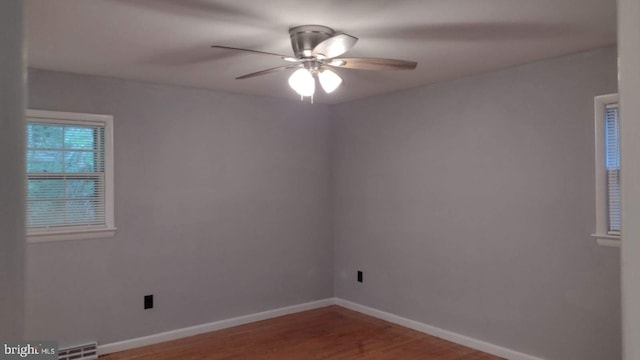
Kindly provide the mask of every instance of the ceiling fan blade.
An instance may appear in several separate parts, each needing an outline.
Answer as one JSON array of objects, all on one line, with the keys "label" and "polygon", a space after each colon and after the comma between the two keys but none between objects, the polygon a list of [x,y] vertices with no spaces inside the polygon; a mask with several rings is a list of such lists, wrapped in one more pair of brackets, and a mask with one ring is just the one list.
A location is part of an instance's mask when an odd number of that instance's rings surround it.
[{"label": "ceiling fan blade", "polygon": [[349,50],[355,45],[358,40],[358,38],[352,36],[347,34],[339,34],[319,43],[312,51],[312,55],[320,55],[325,57],[323,58],[333,58],[339,56],[343,54]]},{"label": "ceiling fan blade", "polygon": [[288,65],[286,66],[282,66],[268,69],[248,74],[237,77],[236,76],[236,80],[240,80],[264,75],[274,72],[282,70],[290,69],[299,67],[299,65]]},{"label": "ceiling fan blade", "polygon": [[404,60],[376,58],[336,58],[324,64],[331,66],[352,69],[375,70],[414,70],[417,66],[417,62]]},{"label": "ceiling fan blade", "polygon": [[215,48],[235,51],[239,51],[256,54],[263,55],[276,56],[281,58],[284,60],[291,62],[298,62],[299,60],[293,57],[280,54],[273,53],[255,50],[240,48],[216,45],[212,45],[211,48]]}]

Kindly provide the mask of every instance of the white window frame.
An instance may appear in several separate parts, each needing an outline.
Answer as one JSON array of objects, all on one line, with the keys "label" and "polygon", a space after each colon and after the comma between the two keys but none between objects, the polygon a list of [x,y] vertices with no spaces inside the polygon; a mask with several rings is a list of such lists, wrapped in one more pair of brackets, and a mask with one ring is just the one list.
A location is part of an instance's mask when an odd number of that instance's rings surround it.
[{"label": "white window frame", "polygon": [[114,211],[114,175],[113,152],[113,116],[109,115],[65,112],[29,109],[26,113],[26,122],[31,122],[61,124],[96,125],[104,126],[105,141],[104,145],[105,167],[104,171],[105,187],[104,199],[105,203],[105,225],[89,225],[41,228],[27,228],[27,242],[32,243],[71,240],[75,240],[112,237],[117,229],[115,226]]},{"label": "white window frame", "polygon": [[614,104],[618,104],[618,94],[609,94],[595,97],[594,102],[595,124],[595,161],[596,205],[596,231],[592,236],[600,246],[620,247],[621,243],[621,238],[619,234],[611,234],[608,230],[608,186],[606,166],[605,116],[607,105]]}]

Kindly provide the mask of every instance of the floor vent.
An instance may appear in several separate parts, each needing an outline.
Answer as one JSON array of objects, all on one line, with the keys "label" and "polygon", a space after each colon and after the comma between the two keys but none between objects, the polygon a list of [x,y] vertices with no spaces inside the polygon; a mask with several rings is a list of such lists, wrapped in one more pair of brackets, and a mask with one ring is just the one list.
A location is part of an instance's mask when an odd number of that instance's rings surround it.
[{"label": "floor vent", "polygon": [[85,360],[96,359],[98,358],[97,351],[97,343],[90,343],[83,345],[61,349],[58,350],[59,360]]}]

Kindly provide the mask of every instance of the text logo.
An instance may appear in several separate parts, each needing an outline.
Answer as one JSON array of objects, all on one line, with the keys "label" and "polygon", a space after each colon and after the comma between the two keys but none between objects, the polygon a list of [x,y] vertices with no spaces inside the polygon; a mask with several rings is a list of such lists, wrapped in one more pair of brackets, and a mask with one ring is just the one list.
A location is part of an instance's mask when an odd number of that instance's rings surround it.
[{"label": "text logo", "polygon": [[20,342],[16,341],[0,341],[0,360],[27,359],[36,359],[43,360],[47,359],[52,360],[57,360],[58,346],[56,341],[24,341]]}]

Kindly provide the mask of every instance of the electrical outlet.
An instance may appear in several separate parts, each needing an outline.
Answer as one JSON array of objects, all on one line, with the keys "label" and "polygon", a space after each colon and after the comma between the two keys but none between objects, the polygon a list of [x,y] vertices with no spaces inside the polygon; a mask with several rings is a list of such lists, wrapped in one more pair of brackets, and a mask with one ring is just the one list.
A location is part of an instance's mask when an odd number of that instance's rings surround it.
[{"label": "electrical outlet", "polygon": [[361,271],[357,271],[357,281],[361,283],[363,282],[363,272]]},{"label": "electrical outlet", "polygon": [[145,295],[144,298],[144,309],[151,309],[154,307],[153,300],[153,295]]}]

